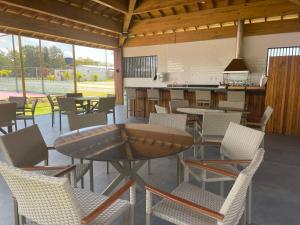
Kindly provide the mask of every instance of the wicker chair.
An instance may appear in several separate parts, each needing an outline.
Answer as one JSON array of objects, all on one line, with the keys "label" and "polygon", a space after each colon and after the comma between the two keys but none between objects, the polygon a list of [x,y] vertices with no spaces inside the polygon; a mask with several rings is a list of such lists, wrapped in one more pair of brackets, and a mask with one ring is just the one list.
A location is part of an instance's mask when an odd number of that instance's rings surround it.
[{"label": "wicker chair", "polygon": [[188,100],[171,100],[169,103],[170,114],[171,113],[178,113],[177,110],[179,108],[184,108],[189,107],[189,103]]},{"label": "wicker chair", "polygon": [[[203,114],[203,119],[201,128],[199,132],[201,139],[201,143],[210,142],[214,142],[221,143],[222,140],[231,121],[235,123],[240,124],[242,114],[238,112],[228,112],[230,113],[222,112],[208,112]],[[205,158],[204,157],[204,150],[203,145],[200,146],[201,152],[201,159]],[[197,156],[197,154],[194,155]]]},{"label": "wicker chair", "polygon": [[[135,189],[132,181],[129,181],[114,194],[110,197],[78,189],[72,189],[67,179],[63,178],[51,177],[33,173],[16,168],[0,162],[0,172],[4,178],[17,202],[19,215],[23,216],[28,220],[28,224],[33,225],[37,225],[41,224],[48,225],[79,225],[83,224],[106,225],[114,223],[118,217],[128,213],[127,221],[133,225],[135,197]],[[118,199],[130,188],[130,201]]]},{"label": "wicker chair", "polygon": [[[12,131],[12,126],[15,126],[15,130],[17,130],[16,115],[16,103],[1,103],[0,106],[0,131],[5,134],[13,132]],[[7,132],[1,128],[3,127],[7,127]]]},{"label": "wicker chair", "polygon": [[196,92],[195,90],[196,101],[196,105],[201,106],[211,106],[211,91],[209,91],[197,90]]},{"label": "wicker chair", "polygon": [[55,103],[50,95],[47,95],[47,98],[50,104],[52,116],[52,127],[54,126],[55,118],[55,112],[59,112],[59,108],[57,103]]},{"label": "wicker chair", "polygon": [[14,96],[9,96],[9,102],[12,103],[16,103],[17,105],[17,115],[22,114],[24,115],[25,114],[24,110],[25,112],[26,101],[26,97]]},{"label": "wicker chair", "polygon": [[[31,126],[13,133],[8,134],[4,136],[0,136],[0,148],[4,154],[5,158],[8,163],[17,167],[32,167],[43,162],[48,166],[49,158],[49,150],[53,150],[53,147],[47,147],[47,146],[37,125]],[[90,172],[91,178],[93,177],[91,163],[86,163],[84,164],[77,164],[75,170],[75,174],[76,176],[75,181],[78,182],[89,170]],[[56,171],[51,170],[49,171],[45,168],[41,167],[41,171],[40,172],[46,175],[53,175]],[[90,187],[93,191],[93,179],[91,179],[91,184]]]},{"label": "wicker chair", "polygon": [[[248,166],[238,174],[232,174],[236,180],[227,197],[220,196],[188,183],[189,182],[188,178],[189,168],[186,166],[185,173],[185,182],[181,183],[178,187],[169,194],[158,189],[147,185],[146,188],[146,209],[147,225],[151,225],[151,219],[152,215],[174,224],[183,225],[237,225],[245,213],[247,192],[253,176],[262,162],[264,154],[264,149],[259,149]],[[164,199],[153,206],[152,205],[153,194]],[[202,164],[191,164],[188,166],[195,168]],[[245,216],[243,221],[245,224]]]},{"label": "wicker chair", "polygon": [[[153,124],[157,125],[164,126],[181,130],[186,130],[187,116],[186,114],[166,114],[150,113],[149,122],[149,124]],[[178,176],[177,179],[179,183],[180,176],[181,164],[179,159],[183,157],[180,155],[176,158],[178,158],[177,167],[177,174]],[[151,160],[148,160],[148,174],[152,173],[151,172]]]},{"label": "wicker chair", "polygon": [[218,107],[223,108],[230,108],[228,109],[232,108],[233,109],[244,110],[245,106],[245,102],[241,101],[219,101]]},{"label": "wicker chair", "polygon": [[234,102],[245,102],[245,91],[228,91],[227,94],[227,101]]},{"label": "wicker chair", "polygon": [[170,90],[170,94],[171,100],[184,100],[184,90]]},{"label": "wicker chair", "polygon": [[[188,164],[196,164],[200,162],[202,164],[208,164],[203,166],[202,165],[202,170],[190,168],[190,174],[198,181],[202,183],[202,186],[205,190],[205,184],[213,182],[220,182],[220,191],[221,195],[224,195],[224,181],[233,181],[233,177],[229,174],[235,174],[240,172],[237,166],[236,167],[237,163],[233,163],[232,159],[238,162],[238,165],[243,168],[246,163],[253,159],[262,142],[264,136],[264,132],[253,129],[237,124],[230,122],[220,146],[220,153],[221,157],[220,160],[184,160],[183,163],[184,167]],[[250,184],[249,193],[249,211],[247,220],[250,224],[251,218],[251,197],[252,193]],[[224,172],[223,175],[213,173],[216,170]],[[216,145],[216,142],[206,142],[205,145],[209,145],[211,144]]]},{"label": "wicker chair", "polygon": [[98,110],[96,111],[101,112],[105,112],[106,114],[111,113],[113,114],[113,123],[116,123],[115,108],[116,99],[114,96],[112,97],[99,98],[98,106]]},{"label": "wicker chair", "polygon": [[166,107],[158,106],[160,105],[155,105],[156,114],[157,113],[164,113],[164,114],[168,113],[168,111]]},{"label": "wicker chair", "polygon": [[256,127],[260,129],[261,131],[265,132],[265,130],[267,123],[269,120],[273,112],[273,108],[269,106],[268,105],[259,123],[251,122],[247,122],[247,124],[246,122],[247,126],[254,127]]},{"label": "wicker chair", "polygon": [[25,127],[27,127],[27,123],[26,121],[28,120],[32,120],[32,123],[35,124],[35,111],[38,101],[38,99],[34,99],[32,102],[32,104],[30,108],[25,108],[24,111],[25,114],[23,115],[17,115],[16,119],[19,120],[23,120],[24,122]]},{"label": "wicker chair", "polygon": [[57,97],[57,100],[59,108],[59,120],[60,132],[62,129],[62,114],[69,114],[67,113],[76,114],[85,113],[85,110],[83,109],[79,109],[76,107],[76,103],[74,98],[72,97],[67,97],[69,98],[63,97]]}]

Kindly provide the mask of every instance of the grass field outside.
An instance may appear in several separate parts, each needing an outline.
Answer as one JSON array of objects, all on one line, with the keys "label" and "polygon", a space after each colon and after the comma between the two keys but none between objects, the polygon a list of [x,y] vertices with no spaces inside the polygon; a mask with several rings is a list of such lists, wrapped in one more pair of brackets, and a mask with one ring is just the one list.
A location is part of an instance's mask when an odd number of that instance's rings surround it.
[{"label": "grass field outside", "polygon": [[[38,97],[39,101],[37,105],[36,111],[36,115],[48,114],[51,113],[50,105],[46,97],[47,94],[54,95],[64,95],[69,92],[74,92],[74,81],[54,81],[44,80],[43,82],[39,79],[25,79],[26,91],[29,97],[29,103],[31,99],[30,94],[44,94],[44,97]],[[77,82],[77,92],[81,93],[85,96],[95,96],[104,97],[110,94],[114,94],[114,81],[111,79],[101,81],[91,81]],[[0,78],[0,98],[6,98],[5,92],[22,93],[21,82],[19,78],[16,82],[16,78]],[[18,92],[15,90],[18,84]],[[44,85],[44,89],[42,88]]]}]

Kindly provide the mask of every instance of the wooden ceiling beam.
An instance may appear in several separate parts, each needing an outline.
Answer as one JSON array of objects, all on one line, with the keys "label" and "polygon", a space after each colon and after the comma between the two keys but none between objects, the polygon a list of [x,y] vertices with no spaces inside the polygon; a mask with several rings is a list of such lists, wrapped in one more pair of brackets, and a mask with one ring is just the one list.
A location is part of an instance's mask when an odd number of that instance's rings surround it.
[{"label": "wooden ceiling beam", "polygon": [[166,8],[170,8],[178,6],[182,6],[187,5],[199,3],[203,2],[203,0],[161,0],[143,0],[140,5],[135,9],[134,14],[140,14],[149,12],[154,11],[162,10]]},{"label": "wooden ceiling beam", "polygon": [[21,32],[34,33],[41,35],[45,35],[45,36],[49,35],[53,37],[64,38],[76,41],[86,42],[104,46],[108,48],[116,48],[118,45],[118,39],[109,37],[106,36],[71,28],[69,27],[65,27],[61,25],[38,20],[26,17],[23,17],[3,12],[0,12],[0,27],[6,27],[17,30]]},{"label": "wooden ceiling beam", "polygon": [[277,16],[300,13],[300,8],[295,5],[284,0],[268,0],[264,1],[260,1],[244,4],[234,5],[223,7],[219,7],[212,9],[203,10],[184,14],[172,15],[161,18],[146,19],[139,22],[134,23],[131,28],[129,34],[143,34],[148,32],[152,32],[163,31],[171,29],[177,29],[189,27],[201,26],[211,24],[221,23],[246,19],[264,17]]},{"label": "wooden ceiling beam", "polygon": [[300,6],[300,0],[289,0],[290,2],[295,4],[299,6]]},{"label": "wooden ceiling beam", "polygon": [[128,13],[128,6],[126,1],[122,0],[92,0],[92,1],[102,5],[106,7],[110,8],[114,10],[124,14]]},{"label": "wooden ceiling beam", "polygon": [[123,46],[127,38],[128,37],[123,36],[126,35],[127,36],[127,35],[131,21],[132,21],[133,13],[134,10],[136,5],[137,0],[129,0],[128,13],[124,15],[123,33],[123,34],[124,35],[120,37],[119,42],[119,46]]},{"label": "wooden ceiling beam", "polygon": [[122,30],[122,25],[110,19],[100,15],[89,13],[83,10],[58,1],[38,0],[29,0],[31,1],[23,0],[0,0],[0,3],[7,4],[5,5],[17,7],[21,9],[24,9],[50,16],[70,21],[84,25],[111,32],[121,34]]},{"label": "wooden ceiling beam", "polygon": [[[126,43],[125,47],[129,47],[142,46],[164,44],[177,43],[199,41],[226,38],[231,38],[236,37],[237,27],[235,26],[231,26],[227,27],[224,27],[185,32],[182,32],[170,34],[154,35],[150,36],[130,38]],[[279,33],[298,32],[300,29],[300,22],[299,18],[294,20],[276,21],[262,23],[250,24],[246,24],[244,27],[244,35],[247,36],[266,35],[270,34]]]}]

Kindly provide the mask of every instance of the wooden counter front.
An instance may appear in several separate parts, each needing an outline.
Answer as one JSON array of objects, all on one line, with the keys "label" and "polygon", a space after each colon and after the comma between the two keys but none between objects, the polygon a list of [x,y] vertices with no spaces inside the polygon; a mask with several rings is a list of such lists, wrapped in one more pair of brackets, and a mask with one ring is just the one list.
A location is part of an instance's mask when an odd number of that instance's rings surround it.
[{"label": "wooden counter front", "polygon": [[[246,93],[246,102],[248,110],[252,113],[248,115],[248,121],[254,122],[258,122],[261,118],[265,109],[265,92],[263,89],[257,90],[251,90],[249,89]],[[131,110],[131,116],[144,117],[145,114],[147,118],[150,112],[155,112],[155,108],[154,105],[159,103],[152,101],[147,101],[147,88],[137,88],[137,99],[135,105],[135,109],[133,109],[133,102],[130,103]],[[160,93],[160,100],[159,105],[169,108],[170,94],[170,89],[164,88],[159,89]],[[211,91],[212,105],[217,107],[219,100],[226,100],[226,90],[222,91]],[[195,91],[189,90],[185,90],[184,93],[185,99],[188,100],[191,106],[195,106],[196,102]]]}]

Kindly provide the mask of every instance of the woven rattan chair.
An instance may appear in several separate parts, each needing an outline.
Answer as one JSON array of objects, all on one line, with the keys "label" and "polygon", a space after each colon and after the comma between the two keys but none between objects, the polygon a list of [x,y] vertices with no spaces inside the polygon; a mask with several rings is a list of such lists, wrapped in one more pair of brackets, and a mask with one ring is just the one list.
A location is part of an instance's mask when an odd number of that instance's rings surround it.
[{"label": "woven rattan chair", "polygon": [[170,114],[171,113],[178,113],[177,110],[179,108],[185,108],[189,107],[189,103],[188,100],[171,100],[169,103]]},{"label": "woven rattan chair", "polygon": [[170,93],[171,101],[174,100],[184,100],[184,90],[170,90]]},{"label": "woven rattan chair", "polygon": [[59,122],[60,132],[62,129],[62,114],[70,114],[68,113],[74,114],[78,114],[85,113],[85,110],[83,109],[79,109],[76,107],[76,103],[74,98],[72,97],[67,97],[69,98],[63,97],[57,97],[57,100],[59,108]]},{"label": "woven rattan chair", "polygon": [[196,100],[196,104],[199,106],[211,106],[211,91],[200,90],[196,90],[198,91],[195,91]]},{"label": "woven rattan chair", "polygon": [[[28,220],[28,224],[33,225],[79,225],[83,224],[98,225],[106,225],[114,223],[119,217],[128,213],[126,218],[123,218],[125,222],[130,221],[130,224],[133,224],[133,216],[135,200],[135,189],[132,181],[129,181],[114,194],[109,197],[99,194],[78,189],[73,189],[66,178],[51,177],[33,173],[16,168],[0,162],[0,172],[4,178],[17,202],[19,215],[23,216]],[[130,188],[130,201],[118,199]]]},{"label": "woven rattan chair", "polygon": [[26,103],[26,97],[16,96],[9,96],[9,102],[14,103],[18,104],[17,105],[17,115],[22,114],[24,115],[25,111],[24,113],[25,109]]},{"label": "woven rattan chair", "polygon": [[34,99],[32,102],[31,107],[29,108],[25,108],[24,113],[25,111],[25,114],[19,115],[17,115],[16,119],[19,120],[23,120],[24,122],[25,127],[27,127],[27,122],[25,121],[30,120],[32,120],[32,123],[35,124],[35,112],[38,101],[38,99]]},{"label": "woven rattan chair", "polygon": [[59,112],[59,108],[57,102],[54,102],[54,101],[51,96],[52,95],[47,95],[47,98],[50,104],[52,116],[52,127],[54,126],[55,120],[55,112]]},{"label": "woven rattan chair", "polygon": [[[55,150],[51,147],[47,147],[47,146],[37,125],[33,125],[24,129],[0,137],[0,149],[4,154],[5,158],[8,163],[17,167],[32,167],[37,165],[43,162],[48,166],[49,158],[49,150]],[[76,182],[83,178],[84,175],[90,170],[90,176],[93,177],[91,163],[86,163],[84,164],[77,164],[75,172],[76,178]],[[42,168],[41,173],[48,175],[52,175],[54,171],[43,170]],[[91,179],[91,183],[90,187],[93,191],[93,180]]]},{"label": "woven rattan chair", "polygon": [[[180,130],[186,130],[187,116],[186,114],[166,114],[150,113],[149,122],[149,124],[153,124],[163,126],[172,128]],[[179,183],[180,176],[179,178],[180,174],[181,167],[180,158],[182,158],[182,155],[180,155],[176,158],[178,158],[177,173],[178,177],[177,178]],[[148,172],[150,175],[151,171],[151,160],[148,160]]]},{"label": "woven rattan chair", "polygon": [[[259,149],[248,166],[238,174],[232,175],[236,180],[227,197],[220,196],[188,183],[189,182],[188,178],[189,168],[186,166],[185,173],[185,181],[169,194],[158,189],[147,185],[146,188],[146,209],[147,225],[151,225],[151,219],[152,215],[174,224],[183,225],[237,225],[245,212],[247,191],[250,185],[253,176],[262,162],[264,154],[264,149]],[[163,199],[153,206],[152,205],[152,201],[153,195],[159,196]],[[198,168],[198,164],[194,164],[189,167]]]},{"label": "woven rattan chair", "polygon": [[[238,167],[235,165],[239,164],[238,165],[243,168],[247,162],[251,161],[255,155],[261,144],[264,136],[264,132],[246,127],[241,125],[237,124],[231,122],[220,145],[220,160],[183,160],[184,167],[190,164],[198,163],[202,164],[202,170],[198,169],[194,170],[193,168],[190,169],[190,173],[197,181],[202,182],[202,186],[204,189],[206,183],[216,182],[220,182],[220,189],[221,195],[224,195],[224,181],[233,181],[233,177],[229,175],[239,173]],[[251,198],[252,192],[250,183],[249,194],[249,205],[248,222],[251,223]],[[205,145],[209,145],[211,144],[216,145],[216,142],[206,142]],[[214,173],[215,170],[223,172],[218,174]],[[203,165],[206,163],[208,165]]]},{"label": "woven rattan chair", "polygon": [[100,112],[105,112],[107,114],[112,113],[113,115],[113,123],[116,123],[115,109],[115,105],[116,99],[113,95],[112,97],[99,98],[98,107],[97,111]]},{"label": "woven rattan chair", "polygon": [[[15,130],[17,130],[16,115],[16,103],[1,103],[0,106],[0,126],[1,130],[0,131],[5,134],[13,132],[12,131],[12,127],[15,126]],[[7,127],[7,132],[1,128],[3,127]]]},{"label": "woven rattan chair", "polygon": [[245,102],[241,101],[219,101],[218,107],[223,108],[233,109],[244,110],[245,106]]},{"label": "woven rattan chair", "polygon": [[[93,126],[97,126],[107,124],[107,116],[106,112],[96,112],[94,113],[90,113],[86,114],[78,115],[71,113],[67,114],[68,118],[69,126],[71,131],[77,130]],[[107,162],[107,173],[109,173],[109,162]],[[84,186],[84,179],[82,179],[81,182],[82,186]],[[71,163],[74,164],[74,158],[70,159],[72,160]],[[91,167],[93,167],[93,163],[94,162],[90,161],[91,165]],[[83,161],[81,158],[80,162],[83,163]],[[89,179],[93,179],[92,175]]]},{"label": "woven rattan chair", "polygon": [[160,105],[155,105],[156,114],[157,113],[164,113],[164,114],[168,113],[168,111],[166,107],[158,106]]},{"label": "woven rattan chair", "polygon": [[245,91],[228,91],[227,94],[227,101],[234,102],[245,102]]},{"label": "woven rattan chair", "polygon": [[[236,112],[208,112],[203,114],[203,119],[200,131],[199,132],[201,139],[201,143],[210,142],[216,142],[221,143],[228,127],[231,121],[240,125],[242,113]],[[201,154],[201,159],[205,158],[204,157],[204,146],[202,145],[200,146]]]},{"label": "woven rattan chair", "polygon": [[267,107],[260,121],[260,122],[257,123],[253,122],[249,122],[245,123],[248,124],[246,125],[252,127],[256,127],[260,129],[261,131],[265,132],[265,129],[268,122],[273,112],[273,108],[269,106],[267,106]]}]

